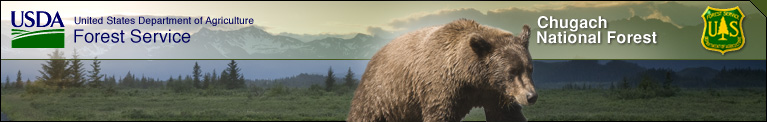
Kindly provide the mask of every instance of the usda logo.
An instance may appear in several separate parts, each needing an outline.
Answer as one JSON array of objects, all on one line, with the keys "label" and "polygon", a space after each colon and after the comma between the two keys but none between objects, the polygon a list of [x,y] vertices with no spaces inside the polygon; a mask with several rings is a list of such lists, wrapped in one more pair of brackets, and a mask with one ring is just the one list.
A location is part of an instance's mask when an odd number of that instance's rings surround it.
[{"label": "usda logo", "polygon": [[[23,29],[12,29],[12,35],[14,36],[12,40],[12,48],[64,48],[64,29],[47,29],[35,31],[30,31]],[[16,16],[16,12],[11,10],[12,20],[12,25],[17,28],[23,27],[30,28],[35,27],[39,28],[46,27],[54,27],[54,25],[58,25],[60,27],[65,27],[57,11],[53,17],[48,12],[44,11],[21,11],[19,15],[20,20],[17,23]],[[45,17],[46,21],[41,21],[41,17]]]}]

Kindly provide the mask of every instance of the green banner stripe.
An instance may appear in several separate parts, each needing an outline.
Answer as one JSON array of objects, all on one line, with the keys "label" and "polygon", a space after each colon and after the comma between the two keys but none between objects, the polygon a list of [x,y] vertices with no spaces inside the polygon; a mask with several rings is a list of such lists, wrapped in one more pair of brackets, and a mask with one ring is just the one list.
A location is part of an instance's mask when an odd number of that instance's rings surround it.
[{"label": "green banner stripe", "polygon": [[15,32],[17,31],[26,32],[30,32],[25,30],[19,29],[13,29],[11,30]]},{"label": "green banner stripe", "polygon": [[14,37],[14,39],[27,35],[39,33],[54,32],[64,32],[64,29],[50,29],[46,30],[41,30],[27,33]]},{"label": "green banner stripe", "polygon": [[42,34],[38,34],[31,36],[27,36],[16,39],[15,38],[12,42],[12,48],[64,48],[64,33],[40,33]]},{"label": "green banner stripe", "polygon": [[[371,60],[369,59],[76,59],[79,60]],[[764,59],[532,59],[535,60],[766,60]],[[1,60],[75,60],[73,59],[0,59]]]}]

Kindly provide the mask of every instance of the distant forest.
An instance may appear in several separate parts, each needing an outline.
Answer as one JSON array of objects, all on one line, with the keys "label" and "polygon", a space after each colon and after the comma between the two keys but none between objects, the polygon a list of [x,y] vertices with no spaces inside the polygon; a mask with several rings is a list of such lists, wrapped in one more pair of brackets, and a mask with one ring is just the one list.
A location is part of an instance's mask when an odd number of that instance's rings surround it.
[{"label": "distant forest", "polygon": [[618,60],[611,60],[605,64],[601,64],[596,60],[570,60],[572,61],[547,63],[548,62],[534,62],[534,69],[533,78],[537,85],[543,84],[575,82],[584,83],[619,83],[625,78],[632,84],[637,85],[643,77],[648,77],[655,81],[663,81],[668,73],[674,84],[680,87],[695,88],[743,87],[764,87],[766,82],[765,70],[761,69],[741,68],[732,68],[722,67],[720,71],[709,67],[695,67],[683,69],[677,72],[669,68],[646,68],[630,62]]}]

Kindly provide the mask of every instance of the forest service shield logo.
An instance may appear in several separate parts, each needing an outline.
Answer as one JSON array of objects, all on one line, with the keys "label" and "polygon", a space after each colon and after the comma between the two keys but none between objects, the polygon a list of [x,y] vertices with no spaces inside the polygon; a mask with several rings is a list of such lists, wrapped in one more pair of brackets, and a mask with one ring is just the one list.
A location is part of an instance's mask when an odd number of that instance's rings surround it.
[{"label": "forest service shield logo", "polygon": [[704,27],[701,42],[704,48],[708,50],[720,52],[723,56],[727,52],[731,51],[735,51],[741,49],[745,43],[745,39],[743,33],[742,22],[744,15],[737,5],[733,8],[723,9],[713,8],[709,6],[702,15],[704,22]]}]

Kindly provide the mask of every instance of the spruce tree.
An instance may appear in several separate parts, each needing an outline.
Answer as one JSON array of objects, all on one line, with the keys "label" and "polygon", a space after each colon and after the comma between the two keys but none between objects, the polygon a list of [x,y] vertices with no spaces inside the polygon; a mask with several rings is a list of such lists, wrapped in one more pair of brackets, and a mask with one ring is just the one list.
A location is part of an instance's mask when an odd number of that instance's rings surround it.
[{"label": "spruce tree", "polygon": [[227,71],[221,74],[227,78],[224,80],[227,87],[227,89],[245,88],[244,80],[245,79],[241,77],[240,70],[237,65],[237,64],[234,60],[230,60],[232,61],[228,64],[228,68],[224,71]]},{"label": "spruce tree", "polygon": [[84,73],[83,64],[79,58],[79,53],[78,55],[76,48],[73,53],[73,59],[70,64],[69,69],[71,77],[71,81],[70,79],[66,86],[69,87],[78,87],[82,86],[85,81]]},{"label": "spruce tree", "polygon": [[352,72],[350,66],[349,68],[346,75],[344,79],[345,81],[345,85],[350,88],[353,88],[355,83],[355,80],[353,79],[354,73]]},{"label": "spruce tree", "polygon": [[202,89],[208,89],[210,87],[211,79],[211,75],[210,73],[206,73],[203,77],[203,80]]},{"label": "spruce tree", "polygon": [[202,86],[200,82],[201,82],[200,79],[201,75],[201,71],[200,67],[196,61],[195,64],[193,67],[193,77],[194,87],[200,89],[198,88],[202,88]]},{"label": "spruce tree", "polygon": [[20,89],[22,89],[24,86],[24,84],[21,77],[21,74],[20,70],[18,70],[16,79],[15,88]]},{"label": "spruce tree", "polygon": [[139,86],[140,88],[144,88],[144,89],[148,88],[148,84],[149,84],[148,80],[142,73],[142,77],[139,83],[140,83]]},{"label": "spruce tree", "polygon": [[331,91],[333,88],[334,83],[335,85],[335,80],[334,75],[332,69],[332,67],[330,67],[328,71],[328,73],[327,77],[325,81],[326,85],[326,91]]},{"label": "spruce tree", "polygon": [[11,85],[9,76],[6,76],[6,82],[4,88],[7,89],[11,88],[13,85]]},{"label": "spruce tree", "polygon": [[101,80],[104,76],[100,74],[100,69],[101,71],[100,65],[101,61],[97,60],[97,56],[96,58],[94,58],[92,65],[91,63],[92,70],[88,72],[90,73],[89,78],[91,80],[88,84],[90,87],[95,88],[102,87],[103,85],[102,80]]},{"label": "spruce tree", "polygon": [[226,69],[224,70],[222,70],[220,75],[219,78],[219,82],[222,88],[224,88],[228,89],[228,85],[231,80],[229,79],[229,75]]},{"label": "spruce tree", "polygon": [[111,78],[110,76],[106,82],[106,85],[110,87],[114,87],[118,85],[117,84],[116,80],[115,75],[112,75]]},{"label": "spruce tree", "polygon": [[[186,81],[184,79],[183,80],[181,75],[178,75],[177,77],[177,81],[179,81],[175,83],[178,83],[175,85],[180,86],[184,84],[185,84]],[[188,77],[187,80],[189,79]]]},{"label": "spruce tree", "polygon": [[28,79],[27,79],[25,84],[25,88],[30,87],[32,85],[30,80]]},{"label": "spruce tree", "polygon": [[213,69],[211,77],[211,81],[209,82],[211,82],[209,86],[209,88],[221,88],[219,87],[221,83],[220,84],[220,80],[215,69]]},{"label": "spruce tree", "polygon": [[176,84],[172,76],[171,75],[167,81],[166,87],[167,89],[171,89],[175,87]]},{"label": "spruce tree", "polygon": [[123,78],[120,82],[119,84],[120,84],[119,86],[126,88],[133,88],[135,83],[134,84],[134,80],[133,76],[129,70],[128,72]]},{"label": "spruce tree", "polygon": [[47,55],[49,56],[51,60],[47,61],[46,62],[39,71],[42,75],[38,78],[41,80],[42,84],[49,86],[55,86],[58,88],[63,88],[68,79],[69,75],[68,68],[67,66],[69,62],[68,60],[61,60],[59,59],[64,59],[64,53],[56,49],[55,51]]}]

